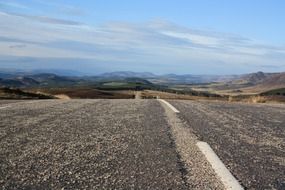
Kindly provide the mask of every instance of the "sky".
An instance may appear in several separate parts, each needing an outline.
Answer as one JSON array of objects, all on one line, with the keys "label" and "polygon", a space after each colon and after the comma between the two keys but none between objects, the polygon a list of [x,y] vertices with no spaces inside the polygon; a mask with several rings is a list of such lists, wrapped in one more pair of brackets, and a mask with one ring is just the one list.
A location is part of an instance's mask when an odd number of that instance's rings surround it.
[{"label": "sky", "polygon": [[122,71],[151,72],[159,74],[173,73],[180,74],[209,74],[213,75],[238,74],[261,71],[268,72],[280,72],[285,71],[285,0],[279,0],[140,0],[47,0],[0,0],[0,69],[42,70],[47,69],[72,70],[84,74],[97,74],[105,72]]}]

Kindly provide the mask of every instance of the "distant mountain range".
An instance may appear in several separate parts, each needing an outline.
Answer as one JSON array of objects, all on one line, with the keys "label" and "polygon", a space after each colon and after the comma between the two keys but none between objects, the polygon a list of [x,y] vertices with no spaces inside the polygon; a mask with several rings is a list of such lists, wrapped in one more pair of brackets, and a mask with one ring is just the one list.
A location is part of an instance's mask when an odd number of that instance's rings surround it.
[{"label": "distant mountain range", "polygon": [[[285,88],[285,73],[266,73],[260,72],[248,74],[240,75],[189,75],[178,75],[174,74],[158,75],[152,73],[146,72],[137,72],[125,71],[106,73],[94,76],[60,75],[56,73],[63,72],[67,75],[68,71],[58,71],[55,73],[42,73],[37,71],[29,72],[14,71],[0,70],[0,87],[14,87],[21,88],[43,86],[56,86],[89,85],[104,81],[113,81],[120,80],[129,79],[134,82],[138,79],[143,79],[148,81],[153,84],[160,85],[190,84],[217,83],[224,83],[228,85],[228,86],[233,85],[241,84],[246,87],[251,88],[268,89],[281,88]],[[68,74],[72,74],[71,70]]]},{"label": "distant mountain range", "polygon": [[254,85],[261,83],[265,80],[281,73],[272,73],[256,72],[258,73],[253,73],[241,75],[237,76],[235,80],[230,81],[230,83],[245,83],[249,84]]},{"label": "distant mountain range", "polygon": [[240,83],[247,84],[251,86],[257,85],[267,84],[273,86],[285,86],[285,81],[283,76],[285,76],[285,72],[281,73],[269,73],[259,72],[247,74],[237,75],[193,75],[189,74],[183,75],[172,74],[160,75],[156,75],[152,73],[146,72],[140,73],[136,72],[123,71],[119,72],[105,73],[98,76],[100,78],[132,78],[130,77],[142,78],[156,84],[192,84],[215,83],[225,83],[229,84]]},{"label": "distant mountain range", "polygon": [[205,83],[216,82],[225,81],[229,81],[238,78],[238,75],[194,75],[188,74],[184,75],[170,74],[159,75],[148,72],[140,72],[122,71],[118,71],[120,72],[103,73],[105,74],[98,75],[98,77],[107,78],[129,78],[133,77],[146,79],[152,82],[152,83],[163,84],[188,84]]},{"label": "distant mountain range", "polygon": [[143,79],[151,78],[155,78],[159,76],[149,72],[139,72],[123,71],[119,71],[117,72],[104,73],[100,75],[98,75],[98,77],[107,78],[129,78],[133,77],[138,78],[145,78]]},{"label": "distant mountain range", "polygon": [[53,74],[61,76],[69,76],[73,77],[76,76],[83,76],[86,74],[72,70],[54,69],[40,69],[30,70],[12,69],[6,69],[0,68],[0,78],[7,78],[13,76],[21,76],[34,75],[38,74],[45,73]]},{"label": "distant mountain range", "polygon": [[28,87],[47,86],[57,86],[74,85],[80,82],[81,81],[79,78],[75,77],[71,77],[59,76],[55,74],[46,73],[34,74],[35,75],[30,74],[26,74],[26,75],[22,73],[20,74],[6,74],[0,73],[0,87],[11,87],[24,88]]},{"label": "distant mountain range", "polygon": [[254,91],[258,92],[262,92],[270,90],[285,88],[285,72],[281,73],[268,74],[263,77],[263,79],[262,79],[257,82],[252,86],[247,88],[247,90],[254,92]]}]

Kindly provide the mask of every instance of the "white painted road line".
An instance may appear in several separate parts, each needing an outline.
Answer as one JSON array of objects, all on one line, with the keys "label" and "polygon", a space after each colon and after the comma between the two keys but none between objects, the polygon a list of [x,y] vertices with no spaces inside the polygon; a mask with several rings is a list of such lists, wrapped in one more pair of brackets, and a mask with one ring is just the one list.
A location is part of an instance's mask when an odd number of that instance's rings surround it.
[{"label": "white painted road line", "polygon": [[162,102],[168,106],[172,111],[176,113],[180,113],[176,108],[166,101],[162,99],[157,99],[161,102]]},{"label": "white painted road line", "polygon": [[244,189],[226,167],[219,158],[209,145],[208,143],[199,141],[201,142],[197,142],[197,145],[201,151],[205,156],[218,176],[220,177],[222,182],[227,190],[242,190]]}]

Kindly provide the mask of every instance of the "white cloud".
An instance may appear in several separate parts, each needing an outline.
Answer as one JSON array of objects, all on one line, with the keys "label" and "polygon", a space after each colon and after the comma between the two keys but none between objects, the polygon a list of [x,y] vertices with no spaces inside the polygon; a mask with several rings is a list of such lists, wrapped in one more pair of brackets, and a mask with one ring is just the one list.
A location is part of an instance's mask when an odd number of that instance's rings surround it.
[{"label": "white cloud", "polygon": [[[86,25],[72,21],[46,17],[14,14],[0,12],[0,51],[2,56],[20,56],[41,58],[65,58],[92,59],[97,65],[101,61],[107,61],[111,65],[118,67],[118,64],[123,62],[132,66],[136,64],[138,68],[143,65],[166,66],[170,68],[177,68],[178,65],[187,69],[192,69],[199,68],[201,71],[201,64],[205,68],[219,68],[223,67],[227,70],[234,68],[240,68],[244,70],[247,68],[258,68],[262,65],[271,65],[276,68],[281,65],[281,61],[285,56],[285,48],[271,45],[258,44],[252,40],[236,35],[210,31],[196,30],[180,26],[164,21],[153,21],[145,23],[126,23],[112,22],[99,26],[92,26]],[[12,47],[22,47],[20,48],[10,48]]]},{"label": "white cloud", "polygon": [[202,45],[211,46],[216,46],[221,45],[221,43],[219,39],[212,37],[200,35],[188,33],[179,33],[170,31],[166,31],[161,33],[169,36],[183,39],[188,40],[193,43]]}]

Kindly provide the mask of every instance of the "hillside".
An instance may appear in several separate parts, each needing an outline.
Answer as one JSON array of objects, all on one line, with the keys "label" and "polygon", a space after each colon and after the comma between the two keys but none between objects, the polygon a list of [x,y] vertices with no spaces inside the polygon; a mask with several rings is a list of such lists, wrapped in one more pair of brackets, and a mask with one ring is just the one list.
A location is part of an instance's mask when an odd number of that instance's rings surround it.
[{"label": "hillside", "polygon": [[211,75],[177,75],[175,74],[159,75],[144,72],[140,73],[125,71],[118,72],[106,73],[101,75],[93,76],[71,77],[73,76],[61,76],[51,73],[27,74],[21,73],[17,75],[6,73],[0,73],[0,87],[28,89],[43,88],[76,88],[76,89],[84,87],[85,89],[83,94],[85,94],[87,89],[96,89],[105,91],[136,90],[155,90],[181,94],[185,93],[197,96],[208,96],[208,94],[234,95],[245,94],[256,94],[285,87],[285,73],[266,73],[260,72],[241,75],[223,75],[219,76]]},{"label": "hillside", "polygon": [[48,86],[69,86],[79,84],[84,80],[76,77],[69,77],[59,76],[55,74],[45,73],[40,73],[42,74],[28,75],[30,74],[25,75],[21,74],[22,75],[0,75],[6,77],[0,78],[0,87],[4,87],[23,88],[34,87],[43,86],[41,87]]},{"label": "hillside", "polygon": [[282,73],[276,74],[275,74],[268,77],[261,82],[254,86],[243,89],[243,90],[248,91],[258,92],[262,92],[276,89],[285,88],[285,72]]},{"label": "hillside", "polygon": [[[123,80],[131,78],[138,78],[150,81],[151,83],[161,85],[165,85],[172,84],[170,85],[183,84],[192,84],[219,83],[225,83],[229,85],[237,85],[242,84],[245,86],[249,86],[253,85],[258,84],[269,77],[277,74],[266,73],[260,72],[241,75],[201,75],[183,74],[185,75],[171,74],[157,75],[152,73],[146,72],[138,72],[124,71],[105,73],[99,75],[91,76],[67,76],[59,75],[55,73],[34,73],[12,72],[11,73],[7,72],[0,72],[0,78],[1,80],[0,85],[3,86],[24,87],[25,85],[30,86],[34,86],[38,82],[41,86],[56,85],[73,85],[85,83],[99,82],[109,80],[117,81],[118,80]],[[34,80],[33,82],[27,80]]]},{"label": "hillside", "polygon": [[136,78],[132,77],[134,78],[115,79],[111,78],[112,79],[99,80],[101,81],[95,84],[95,88],[103,90],[139,90],[150,89],[154,89],[158,87],[147,80],[140,78]]},{"label": "hillside", "polygon": [[28,77],[18,77],[14,78],[10,78],[4,79],[0,79],[0,86],[5,87],[28,87],[33,86],[41,84],[40,83],[32,78]]},{"label": "hillside", "polygon": [[59,97],[63,95],[69,98],[76,99],[133,99],[135,95],[131,92],[117,91],[108,91],[100,90],[92,88],[84,87],[71,87],[69,88],[49,88],[37,89],[33,89],[33,91],[37,92],[41,92],[46,94],[50,94],[56,97]]},{"label": "hillside", "polygon": [[239,77],[240,78],[231,82],[234,83],[242,83],[246,84],[253,85],[261,83],[265,80],[273,76],[279,74],[277,73],[272,73],[256,72],[258,73],[253,73],[242,75]]},{"label": "hillside", "polygon": [[279,88],[281,89],[276,89],[268,91],[261,93],[262,96],[285,96],[285,88]]},{"label": "hillside", "polygon": [[54,99],[54,97],[52,96],[42,94],[38,93],[26,92],[19,89],[1,88],[0,89],[0,99]]}]

